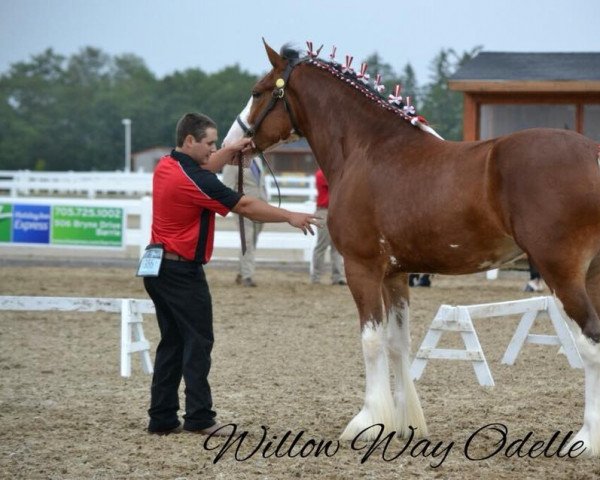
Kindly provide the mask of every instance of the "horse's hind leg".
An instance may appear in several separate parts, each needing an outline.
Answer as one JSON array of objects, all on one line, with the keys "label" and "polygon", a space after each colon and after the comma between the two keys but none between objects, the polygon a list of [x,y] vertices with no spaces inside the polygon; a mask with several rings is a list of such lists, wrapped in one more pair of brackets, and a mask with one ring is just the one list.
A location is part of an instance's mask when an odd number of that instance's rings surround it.
[{"label": "horse's hind leg", "polygon": [[600,310],[600,254],[598,254],[590,264],[585,280],[586,300],[583,304],[587,305],[587,312],[584,323],[576,320],[575,333],[574,337],[584,364],[585,380],[585,401],[583,426],[576,436],[573,443],[581,440],[586,446],[586,455],[595,456],[600,456],[600,346],[598,334],[600,333],[600,321],[598,317]]},{"label": "horse's hind leg", "polygon": [[383,321],[382,291],[383,267],[371,264],[364,264],[345,257],[345,266],[348,283],[358,309],[361,327],[362,345],[365,367],[365,398],[363,408],[350,422],[340,437],[343,440],[351,440],[364,431],[360,438],[366,440],[376,438],[380,432],[379,428],[367,428],[377,424],[383,424],[385,433],[391,432],[397,423],[393,399],[391,393],[385,331]]},{"label": "horse's hind leg", "polygon": [[396,428],[400,435],[407,437],[410,433],[409,427],[416,429],[416,436],[427,436],[427,429],[425,420],[418,395],[410,371],[410,335],[408,274],[398,274],[389,276],[384,279],[384,302],[388,317],[387,330],[388,350],[390,361],[394,370],[395,383],[393,396],[399,424]]},{"label": "horse's hind leg", "polygon": [[598,315],[600,311],[600,254],[593,242],[593,238],[590,234],[590,242],[586,245],[575,247],[567,244],[558,249],[549,249],[549,254],[545,256],[539,254],[532,259],[539,266],[542,276],[560,301],[567,317],[574,321],[570,325],[584,365],[585,379],[585,405],[583,426],[573,441],[581,441],[586,445],[586,455],[600,456],[600,319]]}]

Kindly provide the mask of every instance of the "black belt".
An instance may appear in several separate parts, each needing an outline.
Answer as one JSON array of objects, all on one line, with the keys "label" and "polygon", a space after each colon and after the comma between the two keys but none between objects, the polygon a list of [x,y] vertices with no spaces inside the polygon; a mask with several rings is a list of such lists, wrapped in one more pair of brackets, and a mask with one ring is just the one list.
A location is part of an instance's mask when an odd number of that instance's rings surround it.
[{"label": "black belt", "polygon": [[192,260],[189,260],[175,253],[166,251],[164,253],[164,258],[170,260],[180,261],[185,262],[192,262]]}]

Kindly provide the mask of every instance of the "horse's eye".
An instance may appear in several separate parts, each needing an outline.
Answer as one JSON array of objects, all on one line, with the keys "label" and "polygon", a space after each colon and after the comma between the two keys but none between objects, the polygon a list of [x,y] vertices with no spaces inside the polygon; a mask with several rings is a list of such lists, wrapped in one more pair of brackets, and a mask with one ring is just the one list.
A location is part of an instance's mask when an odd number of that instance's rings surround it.
[{"label": "horse's eye", "polygon": [[253,91],[252,93],[252,97],[254,98],[258,98],[261,94],[260,92]]}]

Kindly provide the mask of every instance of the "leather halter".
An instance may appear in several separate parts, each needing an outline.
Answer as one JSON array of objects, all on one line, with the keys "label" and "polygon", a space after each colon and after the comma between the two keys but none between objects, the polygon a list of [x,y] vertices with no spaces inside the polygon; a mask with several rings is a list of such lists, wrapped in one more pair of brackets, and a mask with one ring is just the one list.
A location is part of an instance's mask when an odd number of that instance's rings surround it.
[{"label": "leather halter", "polygon": [[[285,95],[285,88],[293,68],[307,59],[305,58],[301,59],[290,59],[281,77],[277,79],[275,86],[272,92],[272,96],[268,104],[259,114],[252,128],[245,130],[246,135],[250,137],[255,136],[262,123],[268,114],[275,106],[278,100],[282,100],[291,122],[294,133],[301,137],[304,136],[300,129],[298,128],[296,118],[291,109]],[[238,116],[238,123],[241,124]]]},{"label": "leather halter", "polygon": [[[259,152],[257,156],[261,158],[263,165],[266,165],[274,181],[278,194],[278,207],[281,207],[281,193],[280,188],[275,175],[269,163],[266,159],[262,152]],[[252,130],[249,126],[245,124],[239,114],[236,118],[236,121],[241,128],[244,132],[246,136],[251,137]],[[240,174],[238,169],[238,185],[239,183],[239,176]]]},{"label": "leather halter", "polygon": [[239,114],[236,118],[236,121],[243,131],[246,136],[251,136],[251,128],[245,124],[243,120],[241,118]]}]

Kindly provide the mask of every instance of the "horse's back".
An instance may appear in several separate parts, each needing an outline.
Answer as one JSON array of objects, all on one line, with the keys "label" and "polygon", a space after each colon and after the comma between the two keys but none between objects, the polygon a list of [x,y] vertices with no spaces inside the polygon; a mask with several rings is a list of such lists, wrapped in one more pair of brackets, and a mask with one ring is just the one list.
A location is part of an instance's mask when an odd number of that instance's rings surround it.
[{"label": "horse's back", "polygon": [[600,167],[597,144],[587,137],[568,130],[552,129],[528,129],[497,138],[490,153],[490,177],[505,224],[517,238],[525,232],[532,235],[535,228],[539,234],[543,225],[552,225],[559,229],[561,224],[571,228],[576,224],[600,224]]},{"label": "horse's back", "polygon": [[506,187],[522,187],[533,193],[545,191],[549,194],[548,189],[571,189],[574,185],[579,190],[585,186],[589,192],[600,188],[600,166],[598,162],[598,145],[587,137],[568,130],[539,128],[519,131],[496,139],[490,154],[497,171]]},{"label": "horse's back", "polygon": [[523,167],[530,165],[534,168],[539,168],[551,165],[555,167],[568,166],[582,166],[593,161],[597,162],[598,152],[598,146],[594,141],[578,133],[567,130],[547,128],[535,128],[520,131],[494,139],[493,151],[498,155],[498,160],[505,162],[517,161]]}]

